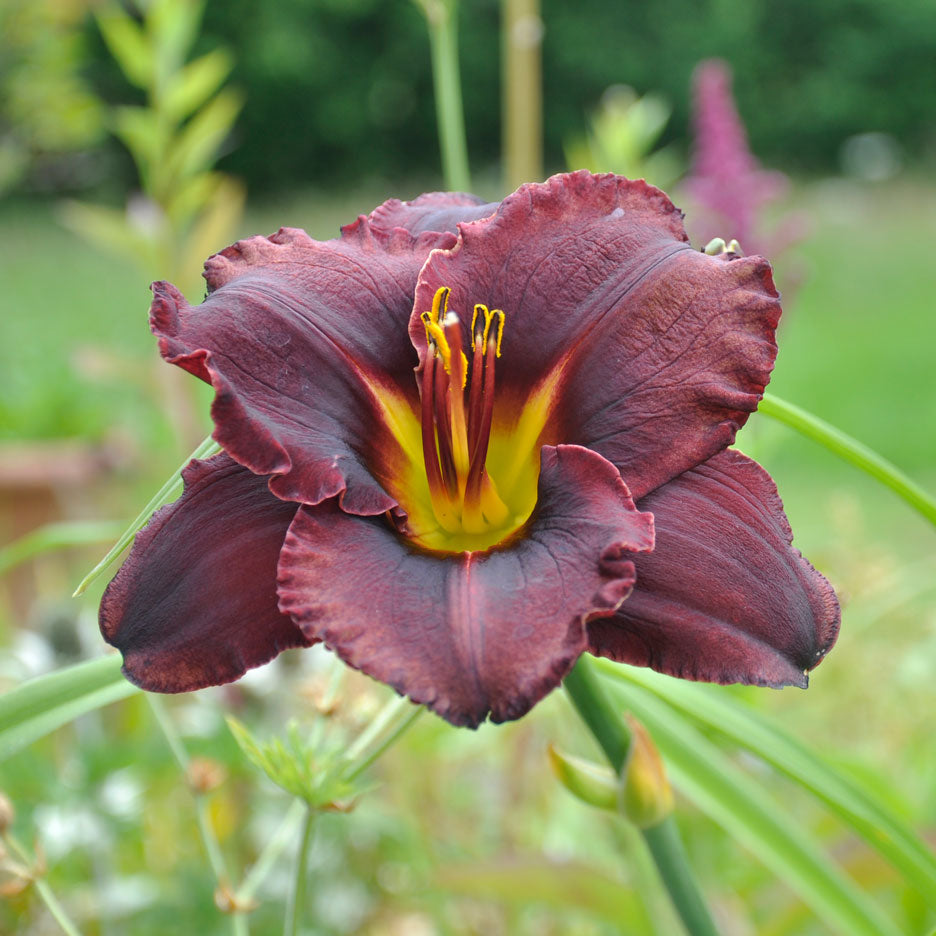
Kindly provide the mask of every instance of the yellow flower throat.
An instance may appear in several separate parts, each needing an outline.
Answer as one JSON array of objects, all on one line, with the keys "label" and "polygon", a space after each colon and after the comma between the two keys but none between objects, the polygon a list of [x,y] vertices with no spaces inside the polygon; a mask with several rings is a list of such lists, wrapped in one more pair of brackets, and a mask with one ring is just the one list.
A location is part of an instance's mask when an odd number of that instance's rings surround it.
[{"label": "yellow flower throat", "polygon": [[420,381],[419,429],[395,406],[391,427],[407,457],[406,467],[387,482],[407,514],[407,535],[415,544],[431,550],[451,553],[489,549],[508,538],[524,524],[535,507],[539,466],[539,449],[555,381],[546,380],[522,405],[495,406],[495,378],[507,319],[504,311],[474,304],[469,332],[470,356],[464,352],[462,319],[448,307],[450,288],[442,287],[435,292],[431,310],[421,314],[427,345]]}]

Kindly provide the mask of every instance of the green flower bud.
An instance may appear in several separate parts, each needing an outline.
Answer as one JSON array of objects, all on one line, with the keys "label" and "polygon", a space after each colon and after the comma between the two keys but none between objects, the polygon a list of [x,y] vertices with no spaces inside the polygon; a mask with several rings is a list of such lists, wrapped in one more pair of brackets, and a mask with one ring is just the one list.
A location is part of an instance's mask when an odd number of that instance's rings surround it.
[{"label": "green flower bud", "polygon": [[548,751],[551,766],[560,783],[575,796],[584,802],[600,808],[617,811],[620,792],[620,779],[612,769],[569,755],[550,745]]},{"label": "green flower bud", "polygon": [[641,723],[628,713],[627,718],[632,736],[627,758],[622,774],[623,782],[620,789],[620,809],[638,828],[647,828],[657,825],[673,812],[674,806],[673,793],[667,778],[663,761],[649,734]]},{"label": "green flower bud", "polygon": [[15,811],[12,803],[6,795],[0,792],[0,836],[5,835],[12,825],[15,818]]}]

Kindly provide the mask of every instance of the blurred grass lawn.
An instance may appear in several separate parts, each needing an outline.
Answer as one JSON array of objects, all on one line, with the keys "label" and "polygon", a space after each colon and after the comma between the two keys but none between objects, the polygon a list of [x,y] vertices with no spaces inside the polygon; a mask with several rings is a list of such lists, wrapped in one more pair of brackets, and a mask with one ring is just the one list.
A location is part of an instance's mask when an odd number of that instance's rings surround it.
[{"label": "blurred grass lawn", "polygon": [[[810,743],[869,777],[919,829],[936,828],[936,770],[930,714],[936,709],[936,541],[933,529],[888,492],[784,427],[755,416],[738,443],[772,471],[789,512],[798,547],[836,583],[847,607],[840,644],[814,676],[810,692],[729,689],[772,711]],[[795,200],[812,220],[813,232],[791,257],[808,268],[804,283],[786,308],[780,339],[781,350],[771,390],[832,422],[889,457],[931,490],[936,490],[936,322],[931,281],[936,227],[936,189],[917,182],[864,187],[832,181],[799,185]],[[52,205],[19,201],[0,209],[0,441],[78,436],[98,440],[116,432],[130,440],[138,462],[115,480],[113,496],[94,508],[127,521],[182,457],[149,375],[157,351],[146,326],[147,284],[139,272],[92,250],[56,225]],[[438,828],[427,829],[426,814],[445,824],[452,837],[447,854],[486,853],[467,842],[491,824],[485,797],[498,797],[497,815],[512,841],[536,851],[546,842],[590,856],[589,838],[570,833],[582,814],[572,802],[548,800],[552,815],[545,831],[528,824],[546,804],[535,797],[514,816],[515,790],[472,784],[472,764],[486,758],[509,781],[514,756],[528,758],[517,770],[523,794],[550,785],[540,747],[562,703],[552,700],[519,725],[467,735],[425,725],[402,750],[429,773],[417,782],[402,759],[389,761],[388,800],[412,825],[399,829],[382,860],[408,862]],[[306,227],[315,237],[332,237],[340,224],[373,207],[382,195],[366,192],[340,198],[311,194],[253,209],[239,233],[269,232],[281,225]],[[730,846],[689,813],[689,843],[711,888],[727,892],[757,872],[731,865]],[[28,754],[29,769],[13,781],[54,797],[57,779],[47,762]],[[136,703],[123,707],[123,756],[143,741]],[[195,912],[184,909],[193,898],[174,894],[168,903],[194,924]],[[236,757],[229,740],[212,742],[225,761]],[[87,750],[104,759],[101,738],[90,732]],[[451,755],[464,772],[453,779],[445,762]],[[127,858],[130,868],[155,860],[139,854]],[[781,291],[788,266],[781,257],[776,276]],[[198,863],[198,843],[189,842],[186,860]],[[444,783],[465,801],[447,801]],[[382,805],[367,807],[379,827]],[[531,921],[509,932],[537,932]],[[449,807],[466,811],[461,819],[444,814]],[[814,932],[794,919],[791,932]],[[161,791],[174,783],[170,765]],[[500,827],[484,841],[503,841]],[[208,396],[198,398],[206,421]],[[56,746],[61,765],[73,762]],[[516,747],[526,738],[527,755]]]}]

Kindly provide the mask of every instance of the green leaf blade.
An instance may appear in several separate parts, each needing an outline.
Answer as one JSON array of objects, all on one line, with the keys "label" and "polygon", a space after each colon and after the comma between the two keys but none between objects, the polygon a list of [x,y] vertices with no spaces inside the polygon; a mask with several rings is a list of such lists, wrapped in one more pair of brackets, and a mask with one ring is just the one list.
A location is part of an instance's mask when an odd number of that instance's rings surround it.
[{"label": "green leaf blade", "polygon": [[163,102],[164,111],[174,120],[182,120],[188,117],[199,108],[218,90],[233,68],[233,58],[225,49],[215,49],[190,63],[180,70],[170,79]]},{"label": "green leaf blade", "polygon": [[600,660],[597,664],[602,672],[647,689],[697,722],[713,728],[728,739],[758,756],[820,799],[890,863],[932,906],[936,907],[936,857],[923,841],[882,803],[875,799],[850,778],[832,769],[821,757],[759,713],[737,703],[726,696],[706,691],[706,687],[664,677],[652,672],[622,667]]},{"label": "green leaf blade", "polygon": [[936,526],[936,498],[911,479],[894,464],[862,443],[811,413],[772,394],[764,395],[757,410],[792,428],[821,445],[888,487],[925,518]]},{"label": "green leaf blade", "polygon": [[79,664],[30,680],[0,696],[0,761],[4,760],[40,738],[80,716],[101,707],[142,691],[127,681],[121,671],[121,658],[117,655],[109,655],[102,658]]},{"label": "green leaf blade", "polygon": [[152,80],[154,72],[154,59],[151,47],[147,37],[134,20],[116,5],[110,5],[96,16],[99,29],[106,45],[127,79],[133,84],[142,89],[147,88]]},{"label": "green leaf blade", "polygon": [[184,487],[181,475],[182,470],[194,459],[206,459],[220,451],[220,446],[209,436],[192,452],[147,504],[104,557],[84,578],[73,593],[73,597],[79,597],[119,556],[133,541],[136,534],[145,524],[158,508],[179,497]]},{"label": "green leaf blade", "polygon": [[17,539],[0,549],[0,576],[16,566],[46,553],[70,547],[81,546],[103,542],[113,539],[119,532],[119,527],[112,522],[100,521],[76,521],[47,524]]},{"label": "green leaf blade", "polygon": [[808,831],[794,824],[751,778],[730,762],[722,752],[661,700],[634,685],[619,683],[612,687],[613,694],[646,725],[664,756],[675,786],[782,880],[831,927],[844,936],[902,936],[901,932],[818,845]]}]

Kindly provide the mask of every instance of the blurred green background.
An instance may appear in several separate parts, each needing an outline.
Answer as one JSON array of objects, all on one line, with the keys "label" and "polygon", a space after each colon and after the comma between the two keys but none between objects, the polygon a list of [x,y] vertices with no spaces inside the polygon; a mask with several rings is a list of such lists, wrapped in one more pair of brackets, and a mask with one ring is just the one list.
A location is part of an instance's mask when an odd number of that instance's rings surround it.
[{"label": "blurred green background", "polygon": [[[298,225],[321,239],[390,196],[405,198],[442,186],[425,18],[417,4],[402,0],[292,0],[283,3],[207,2],[201,24],[196,5],[177,0],[178,22],[151,36],[153,72],[130,74],[113,46],[128,42],[130,63],[144,61],[105,3],[1,0],[0,22],[0,547],[48,522],[113,520],[118,533],[205,433],[210,395],[160,364],[146,321],[150,278],[175,278],[196,301],[201,260],[240,236]],[[930,490],[936,489],[936,331],[931,256],[936,237],[936,6],[927,0],[657,3],[544,0],[541,7],[545,163],[558,172],[614,84],[663,95],[672,110],[655,145],[670,147],[674,195],[701,247],[692,205],[677,179],[689,161],[690,74],[701,59],[717,55],[733,65],[738,107],[760,162],[793,174],[789,193],[762,219],[766,228],[791,215],[804,220],[799,241],[775,257],[777,283],[787,298],[773,389],[884,453]],[[595,757],[560,692],[519,723],[465,733],[427,715],[375,771],[380,784],[353,813],[320,819],[312,858],[315,934],[581,934],[678,932],[631,830],[575,801],[552,779],[544,752],[549,741]],[[936,842],[936,754],[931,737],[936,695],[936,555],[932,528],[884,489],[782,426],[755,416],[738,439],[776,478],[801,549],[836,585],[845,608],[842,637],[807,691],[717,690],[767,713],[879,796],[931,843]],[[51,884],[87,934],[159,934],[186,920],[186,932],[229,933],[212,899],[216,883],[200,849],[190,795],[141,698],[90,715],[0,765],[0,786],[16,805],[20,838],[41,843]],[[212,820],[233,869],[251,864],[289,802],[243,760],[222,719],[232,709],[260,736],[322,718],[314,703],[333,669],[326,653],[291,654],[237,687],[171,701],[185,744],[223,767],[223,783],[209,795]],[[66,597],[107,544],[43,554],[0,575],[0,688],[103,650],[95,625],[97,588],[79,601]],[[690,802],[680,798],[680,822],[699,876],[727,934],[825,934],[834,930]],[[728,759],[756,779],[909,934],[928,935],[936,921],[921,897],[846,828],[763,762],[718,740]],[[468,141],[478,194],[501,197],[501,3],[463,0],[458,20]],[[335,719],[351,733],[366,723],[388,691],[351,674],[342,681]],[[0,901],[0,933],[41,934],[56,931],[31,887]],[[260,890],[254,932],[277,932],[289,873],[288,854]],[[215,57],[172,98],[168,79],[205,55]],[[185,143],[185,131],[206,112],[210,118]]]}]

